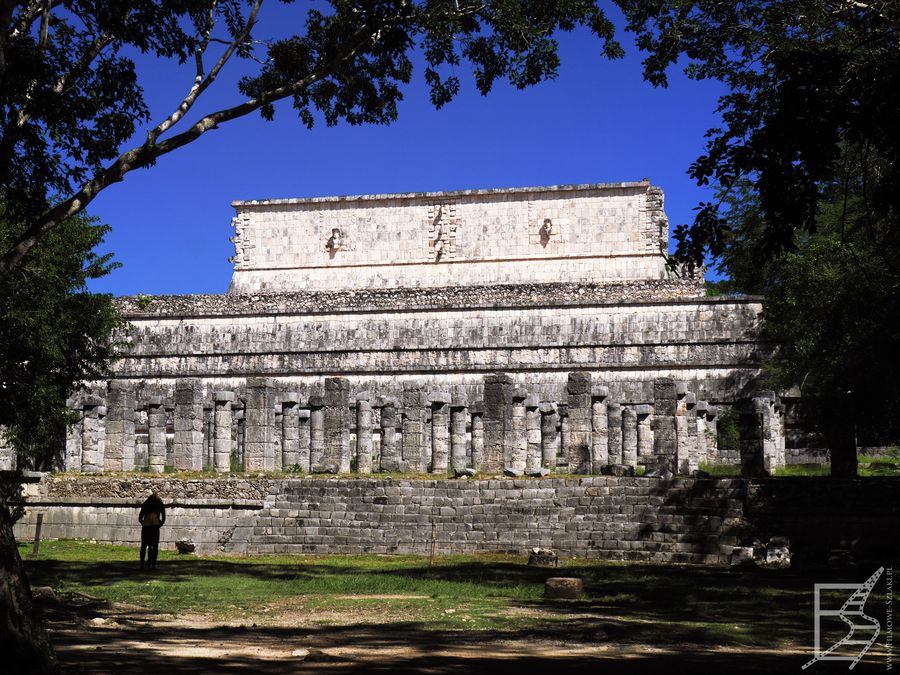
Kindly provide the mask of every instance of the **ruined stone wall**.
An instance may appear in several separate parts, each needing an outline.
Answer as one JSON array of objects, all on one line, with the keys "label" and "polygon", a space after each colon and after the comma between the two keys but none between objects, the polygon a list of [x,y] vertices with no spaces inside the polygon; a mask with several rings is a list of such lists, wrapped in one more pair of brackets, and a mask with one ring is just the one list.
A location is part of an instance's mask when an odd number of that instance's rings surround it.
[{"label": "ruined stone wall", "polygon": [[28,514],[15,528],[16,538],[25,542],[33,536],[36,514],[43,513],[44,538],[82,538],[105,542],[136,545],[139,541],[137,511],[152,484],[167,503],[167,524],[162,530],[162,546],[172,549],[177,539],[188,538],[205,553],[429,553],[433,523],[435,548],[439,554],[493,552],[525,553],[534,546],[552,547],[563,555],[621,560],[728,564],[733,548],[752,538],[789,537],[799,558],[826,561],[829,549],[853,546],[855,555],[866,554],[885,563],[898,555],[896,537],[891,536],[900,512],[900,494],[893,479],[840,482],[810,479],[723,480],[719,479],[669,481],[647,478],[456,480],[296,479],[158,480],[45,477],[39,485],[28,485]]},{"label": "ruined stone wall", "polygon": [[233,293],[344,288],[435,287],[532,282],[587,281],[602,279],[659,279],[668,276],[659,251],[667,251],[668,231],[661,190],[646,182],[626,183],[302,199],[284,199],[236,202]]},{"label": "ruined stone wall", "polygon": [[[313,389],[324,374],[348,376],[354,389],[399,395],[408,379],[423,379],[433,388],[463,387],[470,398],[480,398],[480,379],[485,372],[508,371],[538,396],[559,397],[564,391],[566,371],[579,368],[601,373],[615,397],[648,400],[653,378],[666,375],[690,382],[698,397],[716,401],[733,401],[754,382],[767,347],[757,339],[761,303],[756,299],[712,299],[683,297],[692,284],[680,282],[643,282],[623,287],[615,285],[535,285],[497,289],[480,297],[469,290],[442,289],[435,297],[388,294],[330,294],[330,309],[317,294],[287,296],[231,296],[153,299],[140,307],[138,298],[122,301],[132,325],[127,337],[131,347],[115,367],[115,377],[169,386],[178,377],[200,377],[208,387],[234,387],[248,376],[265,375],[278,378],[301,392]],[[628,288],[634,288],[637,299],[628,300]]]}]

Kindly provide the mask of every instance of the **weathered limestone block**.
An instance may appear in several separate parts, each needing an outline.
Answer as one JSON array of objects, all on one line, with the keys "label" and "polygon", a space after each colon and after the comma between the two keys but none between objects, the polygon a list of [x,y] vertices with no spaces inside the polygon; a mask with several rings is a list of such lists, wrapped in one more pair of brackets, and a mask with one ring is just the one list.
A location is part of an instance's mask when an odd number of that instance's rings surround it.
[{"label": "weathered limestone block", "polygon": [[325,452],[325,424],[324,401],[323,397],[314,394],[310,399],[310,471],[314,473],[320,473],[325,472],[324,460]]},{"label": "weathered limestone block", "polygon": [[539,408],[541,416],[541,443],[542,467],[551,470],[555,470],[557,456],[559,445],[559,438],[558,429],[560,420],[556,403],[548,401],[542,401]]},{"label": "weathered limestone block", "polygon": [[161,396],[152,396],[147,399],[148,409],[148,467],[150,472],[159,474],[163,473],[166,460],[166,412]]},{"label": "weathered limestone block", "polygon": [[545,580],[544,598],[548,599],[577,599],[583,594],[583,582],[581,578],[569,577],[552,577]]},{"label": "weathered limestone block", "polygon": [[104,461],[104,468],[108,471],[131,471],[134,467],[135,436],[134,419],[135,397],[133,385],[129,381],[119,380],[111,380],[108,385],[107,401],[106,442]]},{"label": "weathered limestone block", "polygon": [[622,407],[620,403],[616,402],[607,402],[608,431],[608,454],[609,464],[623,465],[622,430]]},{"label": "weathered limestone block", "polygon": [[237,451],[237,458],[238,464],[242,467],[246,464],[244,459],[245,427],[245,411],[243,401],[237,397],[232,406],[235,439],[235,443]]},{"label": "weathered limestone block", "polygon": [[214,396],[214,446],[213,465],[217,473],[228,473],[230,469],[230,463],[232,447],[232,404],[234,400],[234,394],[230,391],[215,391]]},{"label": "weathered limestone block", "polygon": [[507,438],[507,456],[504,469],[509,469],[516,475],[522,475],[526,469],[527,449],[527,435],[525,397],[521,392],[514,392],[510,409]]},{"label": "weathered limestone block", "polygon": [[502,373],[484,376],[484,457],[482,470],[487,473],[500,473],[504,467],[506,449],[510,434],[510,422],[512,398],[514,386],[511,376]]},{"label": "weathered limestone block", "polygon": [[592,472],[591,464],[592,448],[591,434],[592,426],[592,402],[591,398],[592,378],[590,373],[582,372],[569,373],[567,386],[569,413],[569,425],[570,431],[569,444],[564,451],[568,460],[570,473],[588,474]]},{"label": "weathered limestone block", "polygon": [[541,414],[539,408],[539,402],[536,396],[529,396],[525,401],[525,414],[527,445],[525,468],[526,473],[532,474],[538,471],[542,466],[541,421]]},{"label": "weathered limestone block", "polygon": [[282,430],[281,436],[282,464],[283,470],[294,470],[298,467],[302,470],[307,470],[301,466],[299,457],[300,435],[300,420],[299,415],[301,398],[298,392],[284,392],[281,397],[282,415],[281,414]]},{"label": "weathered limestone block", "polygon": [[340,377],[329,377],[325,379],[324,412],[325,436],[325,451],[322,468],[326,473],[349,473],[351,461],[350,440],[349,395],[349,379]]},{"label": "weathered limestone block", "polygon": [[468,464],[467,447],[468,406],[466,399],[455,396],[451,403],[451,424],[450,433],[451,455],[451,470],[456,474],[466,468]]},{"label": "weathered limestone block", "polygon": [[687,474],[698,469],[699,465],[696,411],[696,398],[692,392],[686,392],[679,396],[676,406],[676,424],[677,446],[679,472]]},{"label": "weathered limestone block", "polygon": [[622,407],[622,463],[633,467],[637,465],[638,438],[637,435],[637,415],[634,406],[630,405]]},{"label": "weathered limestone block", "polygon": [[657,378],[654,382],[654,406],[653,425],[654,463],[657,468],[661,470],[665,469],[674,473],[677,467],[676,438],[676,431],[675,422],[677,398],[675,381],[671,378]]},{"label": "weathered limestone block", "polygon": [[763,453],[766,473],[772,474],[776,468],[783,467],[785,463],[783,430],[780,418],[780,401],[774,391],[761,391],[755,396],[765,402],[762,433],[763,439]]},{"label": "weathered limestone block", "polygon": [[97,473],[103,471],[103,459],[101,445],[101,423],[100,416],[103,400],[96,396],[90,395],[85,398],[83,405],[82,432],[82,471],[88,473]]},{"label": "weathered limestone block", "polygon": [[373,414],[368,392],[360,392],[356,397],[356,416],[357,426],[356,463],[357,471],[362,474],[368,474],[372,472],[373,441]]},{"label": "weathered limestone block", "polygon": [[638,463],[644,464],[653,463],[653,442],[652,419],[652,406],[646,404],[642,404],[635,407],[635,412],[637,416]]},{"label": "weathered limestone block", "polygon": [[593,385],[591,393],[592,408],[591,417],[591,472],[595,475],[600,475],[602,467],[609,463],[608,430],[608,416],[607,409],[608,387],[600,385]]},{"label": "weathered limestone block", "polygon": [[384,472],[396,472],[401,470],[401,456],[397,441],[397,402],[392,399],[384,399],[381,403],[380,417],[381,437],[380,448],[379,471]]},{"label": "weathered limestone block", "polygon": [[243,466],[245,471],[273,471],[275,467],[274,414],[275,386],[271,378],[247,378],[244,417],[244,459]]},{"label": "weathered limestone block", "polygon": [[483,467],[485,448],[484,415],[484,406],[483,402],[475,402],[470,407],[469,411],[471,418],[471,468],[476,471],[481,471]]},{"label": "weathered limestone block", "polygon": [[446,392],[433,392],[428,396],[431,406],[431,413],[432,421],[431,425],[432,451],[430,471],[434,473],[446,474],[449,467],[450,443],[450,410],[451,394]]},{"label": "weathered limestone block", "polygon": [[402,444],[402,470],[414,473],[426,473],[428,468],[428,459],[425,454],[426,448],[425,436],[426,418],[424,404],[424,393],[420,382],[409,382],[404,384],[403,397]]}]

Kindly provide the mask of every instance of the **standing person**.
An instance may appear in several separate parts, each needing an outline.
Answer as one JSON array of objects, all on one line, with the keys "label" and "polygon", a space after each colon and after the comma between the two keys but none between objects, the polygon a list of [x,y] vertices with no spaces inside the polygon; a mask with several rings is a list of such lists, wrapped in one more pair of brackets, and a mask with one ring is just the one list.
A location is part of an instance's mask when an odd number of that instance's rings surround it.
[{"label": "standing person", "polygon": [[142,525],[140,557],[140,569],[144,570],[145,554],[149,548],[148,563],[149,569],[155,569],[158,551],[160,529],[165,522],[166,517],[164,504],[155,491],[152,492],[142,505],[139,515],[139,521]]}]

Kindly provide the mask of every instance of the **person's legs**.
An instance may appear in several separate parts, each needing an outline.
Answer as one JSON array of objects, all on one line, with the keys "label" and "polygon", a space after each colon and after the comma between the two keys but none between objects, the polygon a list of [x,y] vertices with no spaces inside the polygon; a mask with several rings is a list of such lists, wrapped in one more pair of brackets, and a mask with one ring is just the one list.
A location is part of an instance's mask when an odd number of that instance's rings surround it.
[{"label": "person's legs", "polygon": [[[148,545],[147,530],[150,529],[146,527],[142,527],[141,537],[140,558],[140,569],[143,570],[144,569],[145,557]],[[151,559],[151,566],[152,564],[152,557]]]},{"label": "person's legs", "polygon": [[151,539],[149,543],[149,565],[150,569],[156,569],[156,562],[158,554],[159,536],[159,527],[152,527]]}]

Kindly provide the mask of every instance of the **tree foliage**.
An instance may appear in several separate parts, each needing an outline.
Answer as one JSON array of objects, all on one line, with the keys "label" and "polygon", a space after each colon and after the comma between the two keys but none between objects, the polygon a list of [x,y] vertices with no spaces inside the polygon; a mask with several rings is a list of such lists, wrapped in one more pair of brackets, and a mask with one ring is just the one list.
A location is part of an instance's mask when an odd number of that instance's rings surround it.
[{"label": "tree foliage", "polygon": [[[459,92],[458,65],[470,69],[479,92],[486,95],[502,77],[521,89],[555,76],[559,65],[557,33],[587,25],[600,40],[602,55],[617,58],[621,53],[610,23],[592,0],[329,0],[330,12],[309,9],[298,33],[276,38],[258,35],[258,21],[264,0],[55,0],[0,3],[0,191],[11,219],[27,224],[21,236],[0,251],[0,277],[9,273],[44,234],[89,204],[101,191],[136,168],[151,166],[159,157],[191,143],[219,124],[256,112],[271,120],[278,100],[290,99],[302,123],[311,127],[318,117],[328,124],[384,124],[395,120],[403,88],[413,76],[412,53],[421,50],[432,103],[440,108]],[[194,77],[173,100],[173,113],[159,123],[152,124],[133,58],[137,51],[194,65]],[[246,98],[227,108],[196,113],[204,94],[234,59],[261,63],[255,74],[241,78],[238,88]],[[146,128],[145,140],[122,152],[121,147],[142,127]]]},{"label": "tree foliage", "polygon": [[721,198],[699,205],[694,222],[676,227],[676,260],[696,266],[702,265],[707,254],[716,257],[724,253],[729,224],[722,211],[722,200],[738,185],[749,182],[758,197],[761,238],[766,258],[795,249],[803,235],[817,231],[820,208],[841,173],[841,148],[847,145],[883,160],[879,173],[868,175],[868,207],[872,216],[887,218],[889,227],[896,230],[900,203],[900,130],[896,113],[900,108],[900,6],[897,2],[844,0],[751,0],[734,4],[715,0],[619,0],[640,47],[648,53],[644,66],[645,77],[655,85],[666,85],[668,68],[684,60],[690,77],[723,81],[729,91],[718,100],[722,126],[709,130],[705,153],[688,170],[699,185],[713,185]]},{"label": "tree foliage", "polygon": [[[110,334],[121,322],[109,295],[89,293],[86,286],[88,280],[104,276],[115,266],[108,255],[98,255],[93,251],[109,228],[82,214],[66,220],[47,234],[26,259],[10,274],[0,280],[0,423],[16,451],[33,457],[40,464],[50,448],[54,447],[67,422],[66,400],[80,383],[103,378],[115,347]],[[0,211],[0,243],[7,245],[21,234],[23,227],[12,222]]]}]

